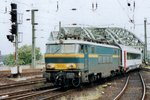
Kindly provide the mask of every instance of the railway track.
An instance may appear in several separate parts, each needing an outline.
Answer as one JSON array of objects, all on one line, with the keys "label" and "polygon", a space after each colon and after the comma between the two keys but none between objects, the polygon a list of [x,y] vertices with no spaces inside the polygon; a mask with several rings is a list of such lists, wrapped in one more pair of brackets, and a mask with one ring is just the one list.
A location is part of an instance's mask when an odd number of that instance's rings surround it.
[{"label": "railway track", "polygon": [[9,92],[0,94],[0,100],[9,100],[17,98],[26,96],[30,96],[32,94],[38,93],[38,92],[43,90],[55,88],[52,84],[45,84],[42,86],[43,85],[29,89],[20,90],[16,91]]},{"label": "railway track", "polygon": [[16,82],[11,84],[1,85],[0,86],[0,90],[5,89],[12,88],[20,86],[23,86],[35,84],[45,82],[45,79],[37,79],[35,80],[26,81],[20,82]]},{"label": "railway track", "polygon": [[75,90],[69,90],[61,93],[57,93],[53,95],[50,95],[46,97],[41,99],[42,100],[53,100],[57,98],[59,98],[63,96],[67,95],[71,92]]},{"label": "railway track", "polygon": [[61,89],[59,88],[56,88],[52,89],[46,90],[31,94],[32,95],[28,95],[23,97],[22,96],[18,98],[15,98],[15,100],[53,100],[57,98],[61,98],[60,97],[68,94],[73,90],[62,91],[58,91]]},{"label": "railway track", "polygon": [[148,68],[142,68],[143,71],[147,71],[150,72],[150,69]]},{"label": "railway track", "polygon": [[57,98],[65,95],[71,92],[69,91],[70,90],[61,92],[59,91],[60,92],[56,91],[61,89],[59,88],[53,88],[51,89],[39,91],[34,91],[26,93],[18,94],[20,95],[16,95],[12,96],[14,95],[1,99],[4,100],[47,100],[51,99],[54,100],[52,99]]},{"label": "railway track", "polygon": [[141,72],[135,72],[137,73],[133,73],[129,75],[123,88],[119,93],[114,99],[115,100],[144,100],[145,98],[145,91],[146,93],[145,83],[141,74],[139,73]]},{"label": "railway track", "polygon": [[[21,76],[27,77],[28,76],[38,75],[42,75],[42,69],[25,69],[27,70],[23,70],[23,73],[22,71]],[[1,75],[0,73],[0,78],[6,78],[11,77],[11,71],[9,70],[3,70],[5,71],[0,71]]]}]

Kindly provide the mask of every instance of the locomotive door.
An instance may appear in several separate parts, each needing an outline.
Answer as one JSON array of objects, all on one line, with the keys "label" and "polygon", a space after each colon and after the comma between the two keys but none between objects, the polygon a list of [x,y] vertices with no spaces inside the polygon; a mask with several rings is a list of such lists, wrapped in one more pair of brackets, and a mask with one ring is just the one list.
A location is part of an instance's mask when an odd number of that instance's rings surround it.
[{"label": "locomotive door", "polygon": [[84,47],[84,68],[87,72],[88,71],[89,63],[89,62],[88,59],[89,61],[88,56],[88,46],[86,44]]}]

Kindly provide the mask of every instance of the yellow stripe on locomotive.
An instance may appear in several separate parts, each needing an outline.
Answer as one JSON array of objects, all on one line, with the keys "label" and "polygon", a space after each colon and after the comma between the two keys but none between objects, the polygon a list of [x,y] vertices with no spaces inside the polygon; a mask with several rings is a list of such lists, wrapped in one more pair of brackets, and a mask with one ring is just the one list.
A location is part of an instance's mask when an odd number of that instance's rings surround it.
[{"label": "yellow stripe on locomotive", "polygon": [[77,68],[76,64],[72,63],[50,63],[52,64],[47,64],[46,67],[48,69],[63,70],[72,69],[77,69]]},{"label": "yellow stripe on locomotive", "polygon": [[98,54],[89,54],[88,57],[91,58],[98,58]]},{"label": "yellow stripe on locomotive", "polygon": [[45,54],[45,58],[84,58],[84,54]]}]

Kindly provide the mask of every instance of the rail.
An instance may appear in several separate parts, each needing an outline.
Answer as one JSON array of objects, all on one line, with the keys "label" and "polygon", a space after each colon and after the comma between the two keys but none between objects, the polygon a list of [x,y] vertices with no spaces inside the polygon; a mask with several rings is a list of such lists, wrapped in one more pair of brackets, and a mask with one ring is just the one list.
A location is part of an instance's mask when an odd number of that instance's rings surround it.
[{"label": "rail", "polygon": [[54,95],[46,97],[40,100],[53,100],[57,98],[61,98],[59,97],[64,96],[72,92],[73,91],[75,90],[69,90],[67,91],[62,93],[58,93]]},{"label": "rail", "polygon": [[32,81],[34,80],[30,81],[26,81],[13,83],[12,84],[0,85],[0,89],[4,89],[11,88],[15,87],[28,85],[33,84],[44,82],[45,82],[45,79],[39,79],[37,80],[36,80]]},{"label": "rail", "polygon": [[120,93],[113,99],[115,100],[119,100],[119,99],[121,96],[125,91],[125,89],[126,89],[129,82],[129,80],[130,76],[129,75],[124,86]]},{"label": "rail", "polygon": [[[128,76],[128,77],[125,84],[123,88],[120,92],[113,100],[119,100],[124,93],[127,88],[127,87],[129,83],[130,76]],[[140,73],[139,71],[138,74],[139,74],[142,85],[143,90],[142,93],[141,100],[144,100],[145,99],[145,95],[146,91],[145,83],[141,74]]]},{"label": "rail", "polygon": [[36,96],[44,94],[55,91],[61,88],[54,88],[52,89],[46,90],[37,92],[30,94],[32,93],[22,96],[24,95],[20,95],[17,99],[16,97],[15,100],[26,100]]},{"label": "rail", "polygon": [[55,88],[52,84],[49,84],[39,87],[29,89],[21,90],[15,92],[13,91],[14,92],[9,92],[0,94],[0,100],[8,100],[17,98],[30,95],[33,93],[37,93],[41,91],[46,88],[46,89],[49,88],[47,89],[51,89]]},{"label": "rail", "polygon": [[140,71],[139,74],[142,82],[143,90],[142,99],[140,100],[144,100],[145,98],[146,92],[146,88],[145,83],[141,74],[140,75]]}]

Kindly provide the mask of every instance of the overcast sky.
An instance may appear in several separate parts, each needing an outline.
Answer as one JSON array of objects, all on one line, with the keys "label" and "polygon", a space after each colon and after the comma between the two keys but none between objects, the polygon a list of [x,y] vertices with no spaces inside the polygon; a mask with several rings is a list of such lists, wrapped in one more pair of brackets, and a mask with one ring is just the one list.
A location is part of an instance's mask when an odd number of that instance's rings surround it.
[{"label": "overcast sky", "polygon": [[[63,22],[62,23],[62,26],[68,26],[69,24],[76,23],[81,25],[84,26],[91,25],[89,26],[107,27],[105,26],[120,27],[125,28],[133,32],[143,41],[144,37],[144,29],[143,22],[146,17],[149,24],[150,20],[150,0],[0,0],[0,49],[2,52],[2,54],[6,54],[13,53],[14,51],[14,47],[12,43],[7,40],[6,35],[10,34],[9,30],[11,25],[9,12],[10,12],[10,2],[17,3],[18,7],[18,13],[20,13],[23,17],[23,23],[19,25],[19,32],[23,34],[21,35],[20,36],[22,41],[23,42],[19,44],[19,47],[25,44],[27,44],[31,45],[32,34],[31,31],[31,23],[30,21],[26,21],[27,18],[31,18],[31,14],[30,12],[26,12],[26,10],[36,9],[40,10],[39,11],[35,13],[35,20],[38,24],[36,27],[36,47],[40,47],[40,48],[43,54],[45,51],[45,44],[48,40],[48,39],[50,32],[54,30],[58,25],[59,21]],[[134,15],[135,23],[136,25],[134,30],[133,28],[133,24],[128,21],[133,18],[133,14]],[[92,3],[96,5],[97,2],[98,6],[96,10],[92,10]],[[147,26],[147,30],[148,38],[149,36],[150,37],[150,25]],[[72,7],[78,9],[75,11],[71,11]],[[149,37],[148,39],[148,43],[149,43],[148,47],[150,47],[150,39]],[[129,6],[126,4],[130,3],[131,5]],[[58,1],[58,10],[57,7],[57,1]],[[135,1],[135,10],[134,7],[134,1]]]}]

